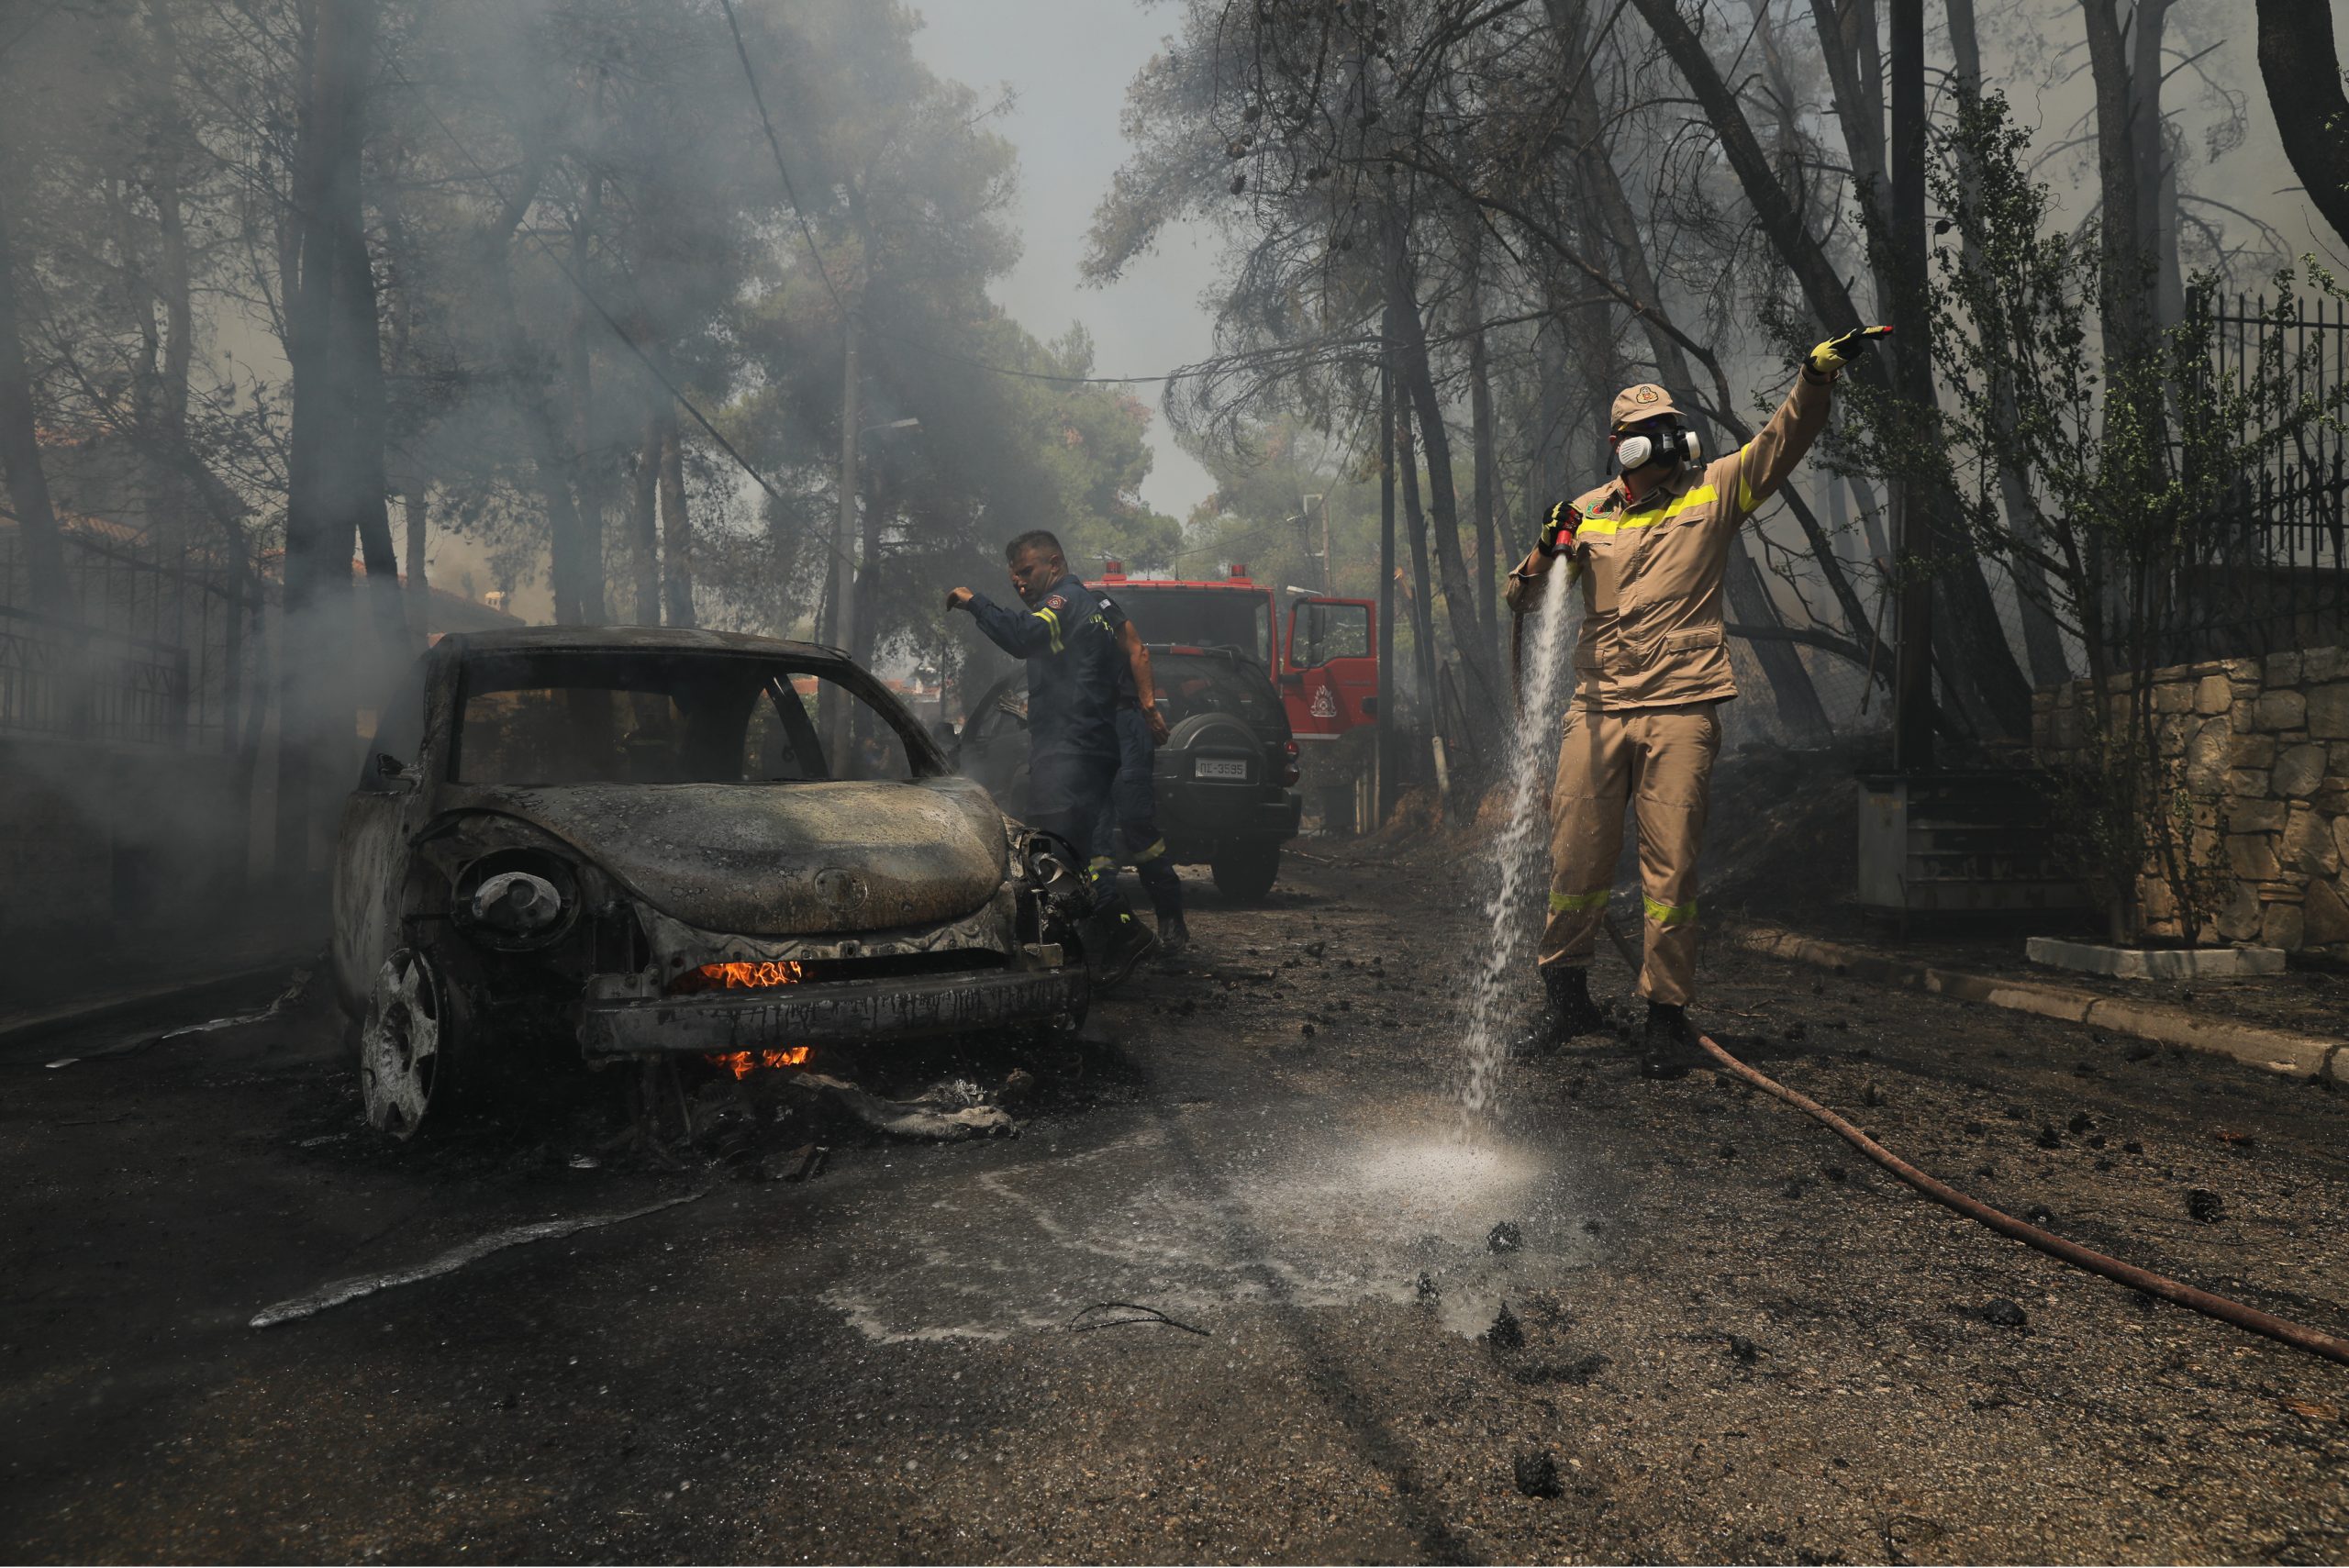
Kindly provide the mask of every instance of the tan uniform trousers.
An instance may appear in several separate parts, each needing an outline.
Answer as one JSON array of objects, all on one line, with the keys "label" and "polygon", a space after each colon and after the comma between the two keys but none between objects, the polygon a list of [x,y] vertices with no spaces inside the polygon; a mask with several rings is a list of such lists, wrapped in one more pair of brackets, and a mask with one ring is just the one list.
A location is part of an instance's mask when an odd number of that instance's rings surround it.
[{"label": "tan uniform trousers", "polygon": [[1706,822],[1710,773],[1720,746],[1722,730],[1715,702],[1609,712],[1576,705],[1567,711],[1552,797],[1550,912],[1538,955],[1542,967],[1588,965],[1620,851],[1626,805],[1635,809],[1645,911],[1645,952],[1638,991],[1651,1002],[1684,1006],[1691,999],[1697,957],[1697,864]]}]

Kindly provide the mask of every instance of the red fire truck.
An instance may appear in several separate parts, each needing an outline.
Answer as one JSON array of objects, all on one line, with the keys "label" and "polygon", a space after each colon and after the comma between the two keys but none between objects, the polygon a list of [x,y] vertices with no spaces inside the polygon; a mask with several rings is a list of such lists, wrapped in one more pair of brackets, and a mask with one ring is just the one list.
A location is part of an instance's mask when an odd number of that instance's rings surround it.
[{"label": "red fire truck", "polygon": [[1147,643],[1193,649],[1233,648],[1265,670],[1288,716],[1295,739],[1300,742],[1329,741],[1353,728],[1377,721],[1378,653],[1374,601],[1292,594],[1284,629],[1274,587],[1252,581],[1247,563],[1232,562],[1222,580],[1197,581],[1127,577],[1120,562],[1108,561],[1099,585],[1123,606]]}]

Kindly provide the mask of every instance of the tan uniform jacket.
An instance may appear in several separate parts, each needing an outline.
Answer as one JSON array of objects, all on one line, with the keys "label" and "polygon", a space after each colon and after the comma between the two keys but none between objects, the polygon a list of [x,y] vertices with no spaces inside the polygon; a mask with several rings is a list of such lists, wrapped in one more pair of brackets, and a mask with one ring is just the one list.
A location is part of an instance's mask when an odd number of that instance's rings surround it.
[{"label": "tan uniform jacket", "polygon": [[[1736,529],[1782,484],[1825,425],[1831,381],[1806,369],[1765,428],[1742,449],[1651,492],[1635,508],[1620,477],[1576,500],[1585,518],[1577,541],[1586,613],[1575,654],[1576,706],[1611,710],[1668,706],[1732,698],[1738,694],[1728,653],[1723,608],[1727,556]],[[1538,608],[1542,584],[1565,576],[1554,569],[1537,577],[1512,572],[1506,602],[1520,616]]]}]

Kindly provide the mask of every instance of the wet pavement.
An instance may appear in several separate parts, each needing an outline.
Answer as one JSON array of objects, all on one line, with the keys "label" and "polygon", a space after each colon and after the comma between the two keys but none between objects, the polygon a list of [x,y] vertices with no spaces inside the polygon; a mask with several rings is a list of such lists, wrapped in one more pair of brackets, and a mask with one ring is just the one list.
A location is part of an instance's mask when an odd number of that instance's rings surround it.
[{"label": "wet pavement", "polygon": [[[138,1029],[46,1040],[0,1064],[0,1546],[10,1560],[1019,1560],[2337,1561],[2349,1554],[2349,1373],[2067,1271],[1912,1196],[1811,1123],[1708,1072],[1655,1083],[1611,1040],[1506,1068],[1502,1118],[1463,1137],[1453,1029],[1469,941],[1467,879],[1393,865],[1300,862],[1264,909],[1230,910],[1195,881],[1198,956],[1113,998],[1020,1116],[1019,1138],[941,1145],[844,1141],[812,1181],[753,1181],[742,1162],[666,1172],[603,1152],[592,1115],[394,1150],[365,1133],[329,1029],[314,1016],[109,1056]],[[1704,1021],[1725,1044],[1946,1178],[2096,1247],[2336,1331],[2349,1324],[2349,1109],[2337,1095],[2221,1062],[1939,998],[1871,988],[1722,948],[1707,954]],[[406,1268],[507,1228],[627,1213],[680,1196],[672,1207],[487,1253],[450,1273],[258,1329],[255,1313],[343,1277]]]}]

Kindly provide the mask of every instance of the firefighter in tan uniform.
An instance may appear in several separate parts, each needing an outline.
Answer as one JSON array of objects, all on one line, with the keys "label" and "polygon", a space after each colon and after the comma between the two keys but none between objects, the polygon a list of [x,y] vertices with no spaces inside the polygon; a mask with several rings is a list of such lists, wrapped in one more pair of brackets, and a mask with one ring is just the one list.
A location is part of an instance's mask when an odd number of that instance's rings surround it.
[{"label": "firefighter in tan uniform", "polygon": [[1786,400],[1760,433],[1737,452],[1703,463],[1697,438],[1662,386],[1633,385],[1614,399],[1609,423],[1620,476],[1550,513],[1535,548],[1510,575],[1507,603],[1519,616],[1533,612],[1554,575],[1580,581],[1586,614],[1574,656],[1575,685],[1564,722],[1553,793],[1549,916],[1538,953],[1546,1003],[1534,1040],[1549,1048],[1605,1024],[1588,992],[1586,973],[1620,852],[1627,802],[1636,812],[1646,948],[1638,987],[1646,1001],[1650,1071],[1682,1069],[1696,960],[1697,868],[1707,813],[1709,774],[1721,741],[1719,705],[1736,695],[1723,616],[1726,562],[1735,531],[1782,484],[1826,423],[1831,385],[1847,359],[1885,329],[1864,329],[1814,348]]}]

